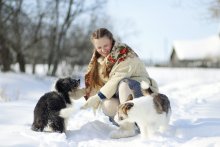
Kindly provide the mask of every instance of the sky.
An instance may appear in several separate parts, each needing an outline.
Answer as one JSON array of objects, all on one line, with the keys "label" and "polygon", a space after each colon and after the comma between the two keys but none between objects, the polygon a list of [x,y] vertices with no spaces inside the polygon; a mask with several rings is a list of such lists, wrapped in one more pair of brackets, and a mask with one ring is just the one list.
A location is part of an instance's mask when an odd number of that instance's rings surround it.
[{"label": "sky", "polygon": [[208,4],[211,0],[154,0],[112,0],[108,2],[106,10],[110,21],[113,22],[113,29],[112,31],[114,36],[119,36],[123,42],[127,44],[133,48],[139,55],[142,59],[146,60],[150,60],[154,62],[163,61],[167,61],[170,55],[173,41],[186,40],[194,40],[203,39],[218,34],[220,29],[220,23],[213,20],[207,18],[208,14],[207,8]]}]

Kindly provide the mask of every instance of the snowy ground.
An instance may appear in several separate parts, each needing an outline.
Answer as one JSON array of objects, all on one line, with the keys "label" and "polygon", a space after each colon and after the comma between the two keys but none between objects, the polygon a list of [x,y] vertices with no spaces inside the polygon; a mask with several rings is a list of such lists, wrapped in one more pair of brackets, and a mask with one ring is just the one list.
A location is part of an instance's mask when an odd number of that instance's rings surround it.
[{"label": "snowy ground", "polygon": [[157,81],[161,92],[166,94],[170,98],[172,109],[170,128],[167,133],[150,140],[143,141],[140,139],[140,135],[133,137],[122,139],[109,139],[108,133],[117,128],[107,121],[109,119],[100,112],[94,117],[92,110],[79,110],[85,101],[83,99],[76,101],[74,106],[75,110],[69,122],[67,134],[34,132],[30,130],[31,125],[33,118],[33,110],[40,96],[51,89],[51,84],[56,79],[46,77],[23,74],[5,73],[0,73],[0,142],[0,146],[33,147],[37,146],[64,147],[75,146],[84,147],[113,147],[118,146],[135,147],[133,146],[142,147],[150,146],[165,147],[187,146],[210,147],[220,147],[220,69],[186,69],[182,68],[178,69],[164,68],[148,68],[149,75]]}]

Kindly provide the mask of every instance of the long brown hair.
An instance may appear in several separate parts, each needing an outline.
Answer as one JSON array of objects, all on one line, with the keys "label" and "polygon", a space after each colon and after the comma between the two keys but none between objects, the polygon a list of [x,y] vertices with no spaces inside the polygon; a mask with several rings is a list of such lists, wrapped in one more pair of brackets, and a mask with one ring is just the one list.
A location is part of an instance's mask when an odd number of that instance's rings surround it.
[{"label": "long brown hair", "polygon": [[90,38],[92,42],[94,38],[95,39],[99,39],[103,37],[107,37],[111,40],[113,41],[114,40],[113,37],[112,33],[107,29],[105,28],[100,28],[98,29],[92,33],[91,37]]},{"label": "long brown hair", "polygon": [[[91,88],[102,87],[104,84],[100,78],[98,71],[98,63],[97,61],[100,56],[101,56],[96,50],[95,48],[93,54],[93,58],[92,60],[94,61],[91,61],[93,66],[92,65],[90,72],[92,72],[87,74],[91,76],[91,78],[90,76],[88,83],[89,81],[89,87]],[[91,37],[90,38],[90,39],[93,44],[93,40],[95,39],[99,39],[103,37],[108,37],[111,41],[112,39],[112,43],[116,42],[114,41],[112,33],[107,29],[105,28],[100,28],[98,29],[92,33]]]}]

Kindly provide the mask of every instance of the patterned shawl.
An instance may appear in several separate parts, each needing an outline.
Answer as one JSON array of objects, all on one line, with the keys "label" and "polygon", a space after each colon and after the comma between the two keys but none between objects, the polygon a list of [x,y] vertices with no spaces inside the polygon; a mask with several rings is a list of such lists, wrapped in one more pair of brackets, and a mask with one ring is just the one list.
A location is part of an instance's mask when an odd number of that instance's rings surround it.
[{"label": "patterned shawl", "polygon": [[[108,77],[111,70],[114,65],[124,61],[126,58],[127,57],[137,56],[137,55],[130,47],[125,44],[120,43],[116,42],[115,42],[114,46],[113,46],[111,51],[108,56],[104,58],[104,63],[102,69],[103,67],[103,73],[104,77]],[[86,74],[85,77],[86,94],[85,99],[87,100],[90,96],[90,94],[94,87],[91,86],[91,84],[92,80],[91,80],[94,76],[94,72],[98,72],[94,70],[95,61],[96,63],[97,61],[97,60],[95,56],[95,50],[88,66],[88,69]],[[103,83],[102,87],[104,85]]]}]

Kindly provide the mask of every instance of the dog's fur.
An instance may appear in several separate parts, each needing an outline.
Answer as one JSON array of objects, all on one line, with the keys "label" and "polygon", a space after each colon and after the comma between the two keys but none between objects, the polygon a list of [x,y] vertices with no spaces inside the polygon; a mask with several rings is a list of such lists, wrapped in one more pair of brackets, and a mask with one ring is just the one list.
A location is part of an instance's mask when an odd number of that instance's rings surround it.
[{"label": "dog's fur", "polygon": [[32,130],[37,131],[55,132],[59,132],[61,133],[66,131],[67,121],[73,109],[71,106],[72,102],[71,98],[74,99],[78,99],[84,95],[85,93],[85,89],[79,89],[80,81],[81,80],[76,80],[69,77],[65,78],[58,79],[55,85],[55,89],[56,91],[49,92],[43,95],[39,100],[35,107],[34,112],[34,120],[32,126]]},{"label": "dog's fur", "polygon": [[[149,93],[149,86],[145,86],[148,85],[144,82],[141,83],[142,92],[144,96],[130,100],[120,105],[119,106],[117,113],[114,118],[114,119],[119,125],[129,122],[136,122],[140,129],[142,139],[148,138],[154,135],[157,131],[164,132],[167,128],[169,122],[171,111],[170,103],[168,98],[166,95],[158,93],[159,94],[153,93]],[[132,99],[132,96],[130,94],[129,99]]]}]

